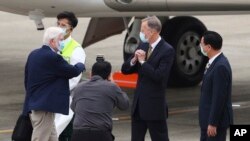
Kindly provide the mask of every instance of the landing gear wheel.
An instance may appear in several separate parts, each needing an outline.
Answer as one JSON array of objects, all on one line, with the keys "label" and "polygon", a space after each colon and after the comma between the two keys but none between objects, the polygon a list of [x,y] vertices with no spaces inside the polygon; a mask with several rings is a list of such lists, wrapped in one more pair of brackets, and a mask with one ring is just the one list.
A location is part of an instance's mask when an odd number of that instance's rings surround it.
[{"label": "landing gear wheel", "polygon": [[197,19],[193,17],[176,17],[169,20],[163,25],[163,29],[161,35],[165,40],[175,48],[176,53],[173,66],[171,72],[169,80],[169,85],[172,86],[180,87],[193,86],[198,84],[202,79],[205,66],[208,58],[203,56],[200,51],[200,39],[204,32],[207,30],[203,23]]}]

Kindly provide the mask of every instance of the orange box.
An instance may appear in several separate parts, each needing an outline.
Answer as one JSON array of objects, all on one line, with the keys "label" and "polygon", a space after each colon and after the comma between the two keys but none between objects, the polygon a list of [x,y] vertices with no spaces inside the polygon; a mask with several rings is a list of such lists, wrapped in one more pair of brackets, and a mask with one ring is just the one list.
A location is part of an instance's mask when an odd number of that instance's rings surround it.
[{"label": "orange box", "polygon": [[125,75],[120,72],[114,72],[112,76],[113,77],[113,81],[119,86],[125,88],[135,88],[136,86],[138,75],[137,73],[126,75]]}]

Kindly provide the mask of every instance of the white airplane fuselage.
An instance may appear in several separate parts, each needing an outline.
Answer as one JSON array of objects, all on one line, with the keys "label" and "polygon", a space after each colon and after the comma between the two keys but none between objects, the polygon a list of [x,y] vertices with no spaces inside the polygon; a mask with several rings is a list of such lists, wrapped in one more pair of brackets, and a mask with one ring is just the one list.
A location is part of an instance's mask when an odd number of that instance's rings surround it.
[{"label": "white airplane fuselage", "polygon": [[60,12],[66,10],[73,11],[77,16],[84,17],[116,17],[139,16],[152,15],[165,16],[188,15],[207,15],[214,14],[212,15],[221,14],[250,14],[250,1],[248,0],[190,0],[1,0],[0,5],[0,11],[4,11],[13,13],[17,14],[28,15],[29,12],[37,9],[41,10],[45,17],[51,17],[55,16]]}]

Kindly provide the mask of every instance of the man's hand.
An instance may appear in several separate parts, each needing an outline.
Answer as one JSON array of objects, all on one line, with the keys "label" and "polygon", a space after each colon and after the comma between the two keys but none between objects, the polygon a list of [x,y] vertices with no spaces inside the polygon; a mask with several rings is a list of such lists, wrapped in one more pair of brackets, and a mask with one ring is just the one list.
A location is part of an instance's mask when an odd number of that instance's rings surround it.
[{"label": "man's hand", "polygon": [[145,61],[146,56],[146,52],[140,49],[138,51],[137,57],[138,55],[138,61],[140,62],[141,61]]},{"label": "man's hand", "polygon": [[207,132],[208,137],[213,137],[217,135],[217,127],[216,126],[208,125]]},{"label": "man's hand", "polygon": [[131,60],[134,65],[138,60],[138,58],[139,50],[136,50],[134,56]]}]

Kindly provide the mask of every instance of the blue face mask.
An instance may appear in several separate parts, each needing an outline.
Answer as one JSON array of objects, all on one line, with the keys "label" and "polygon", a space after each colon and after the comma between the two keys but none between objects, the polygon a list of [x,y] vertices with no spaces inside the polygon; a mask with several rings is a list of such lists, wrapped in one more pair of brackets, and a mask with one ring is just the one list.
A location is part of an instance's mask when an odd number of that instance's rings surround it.
[{"label": "blue face mask", "polygon": [[201,50],[201,53],[205,56],[207,56],[207,53],[204,51],[202,46],[200,46]]},{"label": "blue face mask", "polygon": [[65,45],[65,43],[66,42],[62,41],[57,42],[59,43],[58,50],[61,51],[62,51]]},{"label": "blue face mask", "polygon": [[148,39],[146,39],[145,34],[141,32],[140,31],[140,35],[138,36],[140,36],[140,40],[144,43],[148,43]]}]

